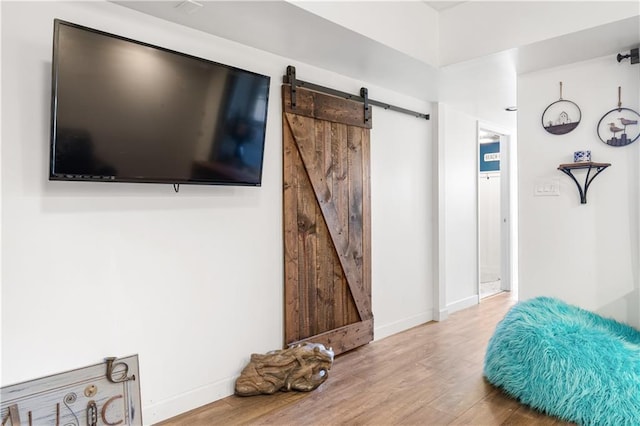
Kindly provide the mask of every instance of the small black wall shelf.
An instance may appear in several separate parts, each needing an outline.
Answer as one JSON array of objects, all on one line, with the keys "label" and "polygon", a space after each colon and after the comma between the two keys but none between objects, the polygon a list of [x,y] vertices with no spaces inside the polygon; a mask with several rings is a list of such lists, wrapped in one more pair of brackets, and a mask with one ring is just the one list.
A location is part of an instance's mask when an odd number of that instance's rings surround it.
[{"label": "small black wall shelf", "polygon": [[[583,162],[575,162],[577,163],[560,164],[558,167],[559,170],[569,176],[575,183],[577,185],[582,205],[587,203],[587,191],[591,183],[595,178],[599,174],[605,169],[612,165],[609,163]],[[577,169],[588,169],[585,179],[584,190],[572,172],[572,171]],[[592,168],[596,170],[595,174],[591,175]]]}]

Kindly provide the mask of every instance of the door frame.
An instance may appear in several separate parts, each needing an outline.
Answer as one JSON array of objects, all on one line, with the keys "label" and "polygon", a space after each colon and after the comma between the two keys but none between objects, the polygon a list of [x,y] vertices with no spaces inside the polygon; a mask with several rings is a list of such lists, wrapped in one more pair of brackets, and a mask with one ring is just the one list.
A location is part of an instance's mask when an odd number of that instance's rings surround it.
[{"label": "door frame", "polygon": [[518,199],[514,194],[517,183],[517,175],[515,157],[515,138],[510,130],[487,122],[478,120],[476,124],[476,172],[475,176],[476,192],[476,254],[477,276],[477,288],[478,300],[480,301],[480,196],[479,188],[480,170],[480,131],[487,131],[500,135],[500,176],[501,180],[500,199],[500,215],[501,219],[500,234],[500,252],[501,290],[512,291],[512,297],[517,297],[517,244],[513,242],[517,240],[517,207],[514,202]]}]

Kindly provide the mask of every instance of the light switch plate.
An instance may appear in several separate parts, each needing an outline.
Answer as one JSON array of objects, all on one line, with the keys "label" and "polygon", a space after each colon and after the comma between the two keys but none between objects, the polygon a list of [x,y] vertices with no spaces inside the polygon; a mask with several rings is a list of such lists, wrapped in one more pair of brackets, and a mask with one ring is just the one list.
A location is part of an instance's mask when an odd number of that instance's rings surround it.
[{"label": "light switch plate", "polygon": [[559,185],[559,180],[555,179],[550,179],[548,180],[537,180],[534,185],[534,196],[560,196]]}]

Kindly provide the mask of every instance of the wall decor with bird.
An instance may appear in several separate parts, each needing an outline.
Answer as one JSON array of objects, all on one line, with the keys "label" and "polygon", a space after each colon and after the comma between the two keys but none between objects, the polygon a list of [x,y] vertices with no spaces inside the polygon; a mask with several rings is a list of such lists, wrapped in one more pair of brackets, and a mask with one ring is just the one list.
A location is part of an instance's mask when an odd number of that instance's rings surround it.
[{"label": "wall decor with bird", "polygon": [[621,101],[621,87],[618,87],[618,107],[607,112],[600,120],[597,127],[598,135],[601,141],[611,146],[625,146],[637,140],[640,136],[640,127],[638,123],[640,116],[635,110],[628,108],[623,108]]}]

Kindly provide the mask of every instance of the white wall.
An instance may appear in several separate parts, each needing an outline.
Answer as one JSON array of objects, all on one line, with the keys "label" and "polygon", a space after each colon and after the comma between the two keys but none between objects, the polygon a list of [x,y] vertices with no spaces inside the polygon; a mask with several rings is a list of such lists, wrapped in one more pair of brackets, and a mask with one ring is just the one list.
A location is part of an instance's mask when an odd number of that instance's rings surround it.
[{"label": "white wall", "polygon": [[441,68],[440,83],[440,100],[449,107],[473,117],[504,129],[511,133],[515,132],[517,118],[514,113],[505,111],[506,107],[517,105],[517,98],[516,94],[517,82],[516,66],[518,54],[517,48],[495,54],[447,66]]},{"label": "white wall", "polygon": [[[432,245],[434,216],[433,189],[430,184],[433,169],[438,166],[430,136],[431,124],[421,119],[380,109],[374,109],[373,129],[371,133],[372,177],[372,246],[373,308],[376,323],[375,336],[378,339],[433,319],[433,280],[431,276],[433,265],[433,250]],[[397,315],[404,311],[407,315]]]},{"label": "white wall", "polygon": [[[437,147],[439,159],[438,224],[439,251],[435,256],[438,267],[437,286],[435,290],[434,316],[440,320],[446,319],[449,314],[479,303],[478,285],[479,277],[478,166],[478,126],[508,135],[508,146],[502,147],[501,178],[504,182],[505,192],[509,189],[512,198],[510,202],[514,203],[517,196],[515,177],[518,168],[514,167],[516,149],[516,138],[511,129],[487,121],[482,117],[473,116],[458,108],[459,105],[437,104],[438,123]],[[503,247],[508,252],[501,255],[513,259],[518,242],[514,226],[518,223],[516,205],[506,205],[499,214],[512,219],[505,226],[509,227],[511,235],[511,247]],[[517,260],[509,263],[511,275],[517,272]],[[516,280],[511,279],[511,289],[516,290]],[[505,177],[508,160],[510,169],[509,178]]]},{"label": "white wall", "polygon": [[[170,23],[106,2],[2,2],[2,289],[2,386],[102,361],[104,356],[140,355],[144,423],[152,423],[230,394],[236,377],[252,353],[281,348],[283,337],[283,286],[280,80],[288,64],[296,65],[300,78],[354,93],[366,85],[373,98],[429,113],[431,105],[384,89]],[[269,75],[272,79],[262,188],[183,186],[176,195],[170,185],[66,182],[48,182],[48,174],[52,19],[60,18]],[[428,181],[433,160],[430,123],[395,113],[374,109],[374,129],[372,133],[372,202],[373,302],[377,338],[431,319],[432,313],[431,235],[432,187]]]},{"label": "white wall", "polygon": [[448,312],[450,313],[478,303],[478,283],[477,234],[478,230],[477,209],[477,119],[446,105],[441,105],[440,112],[442,117],[441,146],[444,151],[444,192],[443,196],[445,224],[444,228],[445,252],[444,267],[446,271],[446,303]]},{"label": "white wall", "polygon": [[[0,203],[0,321],[3,317],[2,306],[2,281],[1,277],[3,276],[3,258],[1,254],[2,250],[2,246],[1,244],[3,236],[4,221],[2,213],[3,209]],[[0,383],[2,383],[2,366],[3,352],[1,347],[3,340],[3,331],[0,325]],[[2,165],[2,155],[1,142],[0,145],[0,178],[2,175],[3,170]],[[1,65],[0,68],[0,98],[2,95],[2,85],[1,83],[3,74]],[[5,102],[0,102],[0,129],[2,129],[2,104]],[[3,189],[2,179],[0,179],[0,201],[4,199],[2,197]],[[2,6],[0,3],[0,24],[2,21]],[[0,54],[2,49],[0,42]],[[0,143],[1,141],[1,133],[0,135]],[[0,62],[1,64],[1,57]]]},{"label": "white wall", "polygon": [[[518,144],[520,235],[520,297],[526,299],[539,295],[554,296],[633,324],[640,325],[639,289],[639,226],[640,170],[638,166],[640,142],[623,147],[610,147],[599,140],[596,130],[597,123],[604,114],[617,106],[617,87],[623,87],[622,106],[638,111],[640,104],[640,66],[616,62],[614,55],[520,76],[518,84],[519,109]],[[540,118],[545,107],[559,98],[558,84],[561,80],[564,84],[564,98],[577,102],[582,112],[582,121],[574,131],[562,136],[551,135],[542,128]],[[572,180],[557,170],[559,164],[572,162],[574,150],[591,150],[593,160],[613,164],[595,179],[589,189],[587,205],[581,205],[576,187]],[[534,197],[534,184],[554,180],[560,181],[560,197]],[[584,173],[576,172],[580,181],[584,181]]]}]

